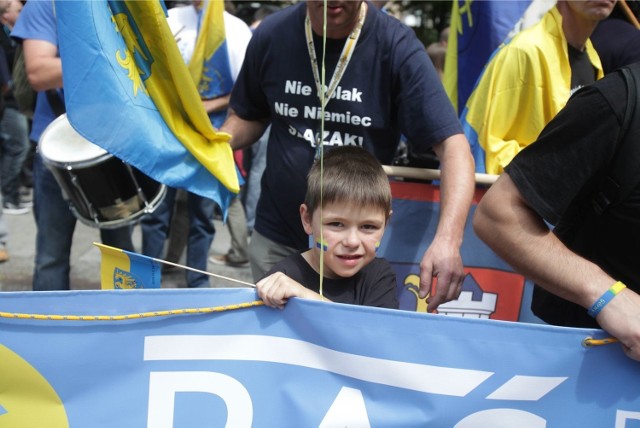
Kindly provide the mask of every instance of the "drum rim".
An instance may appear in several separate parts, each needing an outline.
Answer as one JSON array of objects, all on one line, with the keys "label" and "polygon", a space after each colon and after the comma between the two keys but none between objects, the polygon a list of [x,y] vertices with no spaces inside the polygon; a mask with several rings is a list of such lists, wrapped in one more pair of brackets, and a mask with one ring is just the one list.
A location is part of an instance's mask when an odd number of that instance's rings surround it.
[{"label": "drum rim", "polygon": [[70,207],[75,217],[82,223],[88,226],[100,229],[113,229],[130,225],[136,222],[141,216],[152,213],[159,207],[167,192],[167,186],[159,182],[160,186],[157,193],[149,203],[150,208],[148,210],[146,207],[140,210],[128,217],[123,219],[102,221],[97,221],[93,219],[89,219],[81,215],[73,204],[69,204]]},{"label": "drum rim", "polygon": [[[94,166],[95,164],[103,162],[114,156],[105,149],[90,141],[71,126],[71,125],[66,112],[57,117],[47,125],[41,134],[37,146],[37,150],[45,164],[68,169],[74,166],[79,169]],[[89,144],[98,148],[102,153],[92,158],[73,161],[66,161],[54,160],[50,158],[43,152],[42,147],[43,142],[48,134],[50,134],[59,122],[67,122],[75,133]]]}]

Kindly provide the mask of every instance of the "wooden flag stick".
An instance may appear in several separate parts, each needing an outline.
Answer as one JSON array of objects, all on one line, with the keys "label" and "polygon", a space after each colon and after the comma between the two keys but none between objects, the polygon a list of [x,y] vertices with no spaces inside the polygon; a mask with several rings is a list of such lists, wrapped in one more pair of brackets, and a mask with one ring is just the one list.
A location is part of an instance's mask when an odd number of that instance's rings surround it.
[{"label": "wooden flag stick", "polygon": [[156,262],[161,263],[168,265],[203,274],[225,280],[237,283],[251,287],[255,289],[255,284],[240,280],[220,275],[210,272],[197,269],[167,261],[155,258],[149,257],[151,259]]}]

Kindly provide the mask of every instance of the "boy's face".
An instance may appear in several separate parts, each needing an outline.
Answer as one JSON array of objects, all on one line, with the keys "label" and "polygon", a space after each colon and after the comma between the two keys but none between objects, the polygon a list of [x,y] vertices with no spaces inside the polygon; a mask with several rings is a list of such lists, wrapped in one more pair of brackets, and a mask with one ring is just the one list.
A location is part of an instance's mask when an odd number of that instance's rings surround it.
[{"label": "boy's face", "polygon": [[[306,204],[301,205],[300,211],[303,224],[306,233],[313,236],[316,246],[311,250],[312,266],[320,273],[320,252],[324,250],[324,268],[321,274],[328,278],[344,278],[353,276],[376,257],[376,251],[382,238],[386,223],[386,217],[383,210],[374,208],[357,206],[347,203],[328,203],[322,210],[318,209],[310,216]],[[321,223],[324,239],[321,239]]]}]

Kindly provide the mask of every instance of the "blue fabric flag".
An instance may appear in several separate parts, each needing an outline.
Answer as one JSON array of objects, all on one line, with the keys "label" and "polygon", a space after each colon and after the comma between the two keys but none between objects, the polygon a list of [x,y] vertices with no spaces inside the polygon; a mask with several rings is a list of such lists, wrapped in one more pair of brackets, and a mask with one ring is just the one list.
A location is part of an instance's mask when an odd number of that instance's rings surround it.
[{"label": "blue fabric flag", "polygon": [[229,142],[230,135],[214,131],[207,116],[194,83],[181,57],[167,23],[163,8],[158,1],[85,1],[56,1],[56,12],[65,91],[65,100],[70,123],[84,137],[158,181],[173,187],[183,188],[216,201],[224,211],[239,188],[238,176]]},{"label": "blue fabric flag", "polygon": [[195,49],[189,65],[189,69],[195,82],[197,82],[200,95],[203,99],[211,99],[230,93],[234,83],[230,68],[223,13],[225,3],[221,0],[207,0],[200,12],[200,20]]},{"label": "blue fabric flag", "polygon": [[470,95],[483,68],[494,51],[505,39],[510,33],[518,30],[519,23],[533,0],[516,0],[512,1],[494,0],[473,1],[465,0],[454,0],[453,5],[448,48],[443,79],[445,88],[458,112],[462,111]]}]

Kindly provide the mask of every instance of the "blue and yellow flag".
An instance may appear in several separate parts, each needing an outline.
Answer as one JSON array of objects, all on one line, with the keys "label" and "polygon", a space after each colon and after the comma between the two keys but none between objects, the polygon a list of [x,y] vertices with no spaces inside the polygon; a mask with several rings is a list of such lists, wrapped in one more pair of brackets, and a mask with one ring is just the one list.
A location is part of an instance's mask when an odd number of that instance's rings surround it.
[{"label": "blue and yellow flag", "polygon": [[534,0],[516,0],[512,1],[492,0],[475,1],[471,0],[454,0],[452,10],[450,30],[443,83],[448,94],[458,113],[462,111],[472,91],[483,68],[496,48],[513,32],[517,31],[520,22],[528,8]]},{"label": "blue and yellow flag", "polygon": [[193,55],[188,66],[190,74],[197,85],[200,96],[204,99],[216,98],[230,93],[234,82],[230,67],[223,14],[224,10],[224,2],[220,0],[207,0],[200,10],[200,20],[197,39]]},{"label": "blue and yellow flag", "polygon": [[154,288],[160,288],[161,284],[161,268],[160,263],[150,257],[109,246],[94,242],[101,252],[101,289],[131,289]]},{"label": "blue and yellow flag", "polygon": [[239,191],[239,183],[228,134],[218,132],[212,127],[192,78],[181,56],[166,19],[165,11],[159,0],[83,1],[59,1],[55,3],[65,91],[65,100],[70,123],[83,136],[156,180],[172,187],[183,188],[216,201],[225,212],[233,194]]}]

